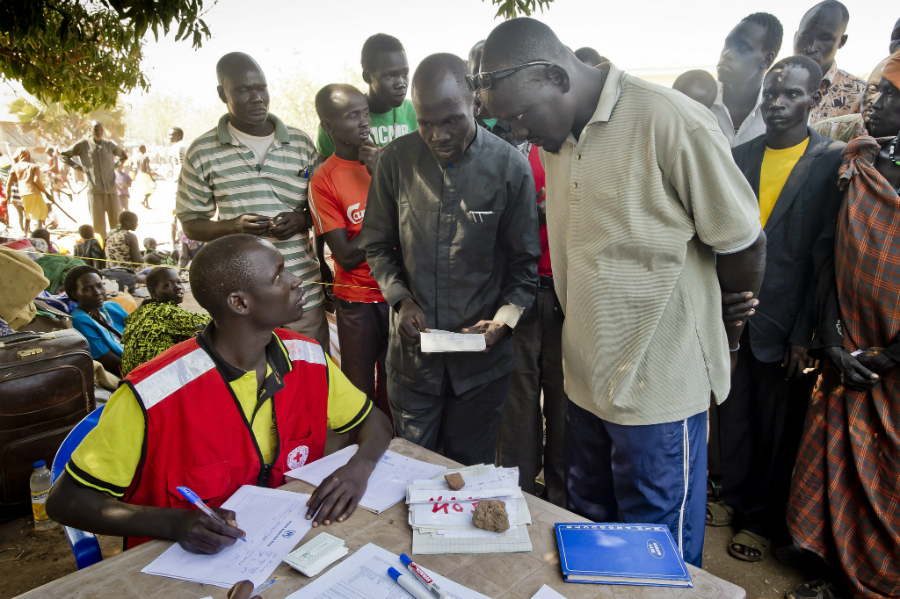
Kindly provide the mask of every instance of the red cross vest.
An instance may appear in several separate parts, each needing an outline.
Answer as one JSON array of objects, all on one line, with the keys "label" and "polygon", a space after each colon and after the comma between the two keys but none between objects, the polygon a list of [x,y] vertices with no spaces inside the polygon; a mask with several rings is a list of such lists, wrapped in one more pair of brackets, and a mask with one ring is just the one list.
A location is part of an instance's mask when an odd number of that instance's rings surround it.
[{"label": "red cross vest", "polygon": [[[320,346],[307,338],[286,330],[276,329],[276,333],[289,353],[292,369],[284,377],[285,387],[272,398],[278,445],[277,456],[270,470],[266,468],[252,431],[241,407],[209,355],[192,339],[176,345],[153,360],[134,369],[123,382],[131,387],[144,414],[145,432],[141,460],[124,499],[125,503],[148,506],[196,509],[177,492],[176,487],[189,486],[209,507],[219,507],[242,485],[277,487],[285,483],[285,472],[322,458],[326,436],[328,389],[326,358]],[[125,540],[126,550],[152,539],[131,537]]]}]

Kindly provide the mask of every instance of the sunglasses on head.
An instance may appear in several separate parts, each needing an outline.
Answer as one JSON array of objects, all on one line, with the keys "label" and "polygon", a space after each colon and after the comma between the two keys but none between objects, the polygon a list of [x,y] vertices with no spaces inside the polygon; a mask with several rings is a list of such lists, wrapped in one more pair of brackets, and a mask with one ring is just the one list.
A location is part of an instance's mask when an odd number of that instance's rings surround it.
[{"label": "sunglasses on head", "polygon": [[520,65],[506,68],[490,72],[480,73],[476,75],[466,75],[466,81],[468,86],[471,91],[482,90],[489,90],[494,84],[498,80],[508,76],[528,67],[535,66],[552,66],[552,63],[544,61],[535,61]]}]

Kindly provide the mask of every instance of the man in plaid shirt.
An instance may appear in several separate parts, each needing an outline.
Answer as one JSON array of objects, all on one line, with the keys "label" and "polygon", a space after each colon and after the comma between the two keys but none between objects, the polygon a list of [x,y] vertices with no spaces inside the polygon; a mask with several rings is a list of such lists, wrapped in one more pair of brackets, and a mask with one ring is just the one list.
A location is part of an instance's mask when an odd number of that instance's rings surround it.
[{"label": "man in plaid shirt", "polygon": [[832,582],[818,581],[806,583],[788,593],[788,599],[811,597],[900,597],[900,398],[900,311],[896,302],[900,291],[900,195],[900,154],[896,137],[900,127],[900,52],[896,52],[885,67],[868,129],[874,137],[864,136],[852,140],[845,150],[839,185],[846,189],[844,203],[833,227],[824,234],[818,243],[815,308],[819,324],[810,347],[828,360],[809,407],[788,510],[788,524],[795,545],[817,555],[841,570],[848,593],[840,593]]}]

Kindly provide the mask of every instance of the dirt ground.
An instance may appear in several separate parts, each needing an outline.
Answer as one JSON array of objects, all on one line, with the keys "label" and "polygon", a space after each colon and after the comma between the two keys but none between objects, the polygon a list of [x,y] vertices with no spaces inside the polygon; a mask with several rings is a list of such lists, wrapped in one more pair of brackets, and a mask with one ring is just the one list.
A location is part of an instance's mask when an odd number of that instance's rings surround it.
[{"label": "dirt ground", "polygon": [[[9,599],[54,580],[76,571],[75,560],[61,527],[45,532],[37,532],[34,528],[31,516],[16,519],[0,525],[0,599]],[[99,540],[103,557],[108,558],[122,552],[122,539],[118,537],[110,537],[100,536]]]}]

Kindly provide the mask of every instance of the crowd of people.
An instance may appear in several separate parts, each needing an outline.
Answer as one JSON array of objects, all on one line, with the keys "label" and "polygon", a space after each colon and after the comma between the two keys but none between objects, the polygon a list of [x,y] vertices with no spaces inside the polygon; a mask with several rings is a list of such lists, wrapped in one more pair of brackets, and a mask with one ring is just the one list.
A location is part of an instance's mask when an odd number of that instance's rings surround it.
[{"label": "crowd of people", "polygon": [[[385,34],[372,35],[360,51],[365,91],[340,83],[324,86],[314,98],[320,124],[315,139],[270,113],[266,76],[246,53],[228,53],[217,63],[218,96],[228,109],[216,125],[188,145],[174,129],[171,142],[180,146],[176,217],[183,231],[192,294],[209,316],[182,310],[182,277],[164,266],[141,275],[154,252],[141,252],[114,158],[126,154],[99,132],[60,154],[61,160],[88,173],[94,226],[82,226],[81,257],[98,261],[69,270],[64,287],[95,360],[126,378],[52,490],[46,507],[53,519],[81,529],[126,537],[129,548],[150,538],[174,539],[193,552],[215,553],[243,536],[231,512],[221,511],[229,525],[204,516],[168,491],[183,478],[216,509],[242,484],[281,485],[285,472],[323,456],[326,431],[348,435],[361,449],[313,494],[307,517],[325,525],[351,516],[392,434],[467,464],[490,463],[519,468],[522,488],[594,521],[667,524],[686,562],[701,566],[705,526],[735,526],[727,552],[748,563],[774,558],[805,568],[811,580],[786,593],[789,599],[900,596],[900,407],[897,228],[900,224],[900,20],[866,81],[837,67],[836,56],[847,40],[848,9],[836,0],[812,6],[796,27],[791,55],[780,60],[784,28],[774,15],[754,12],[736,24],[725,39],[716,74],[689,70],[668,89],[628,75],[593,48],[570,49],[543,23],[526,17],[503,22],[464,59],[444,52],[424,58],[412,75],[401,40]],[[117,266],[129,270],[119,284],[145,283],[151,297],[130,314],[106,300],[102,277]],[[436,330],[484,335],[485,352],[423,353],[420,336]],[[10,171],[28,208],[45,192],[24,155]],[[336,317],[340,367],[331,358],[327,311]],[[153,174],[138,161],[142,197]]]}]

